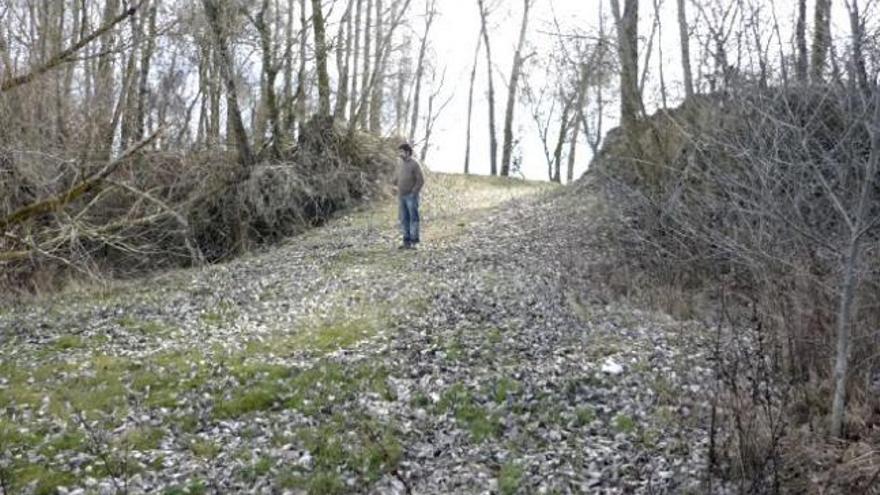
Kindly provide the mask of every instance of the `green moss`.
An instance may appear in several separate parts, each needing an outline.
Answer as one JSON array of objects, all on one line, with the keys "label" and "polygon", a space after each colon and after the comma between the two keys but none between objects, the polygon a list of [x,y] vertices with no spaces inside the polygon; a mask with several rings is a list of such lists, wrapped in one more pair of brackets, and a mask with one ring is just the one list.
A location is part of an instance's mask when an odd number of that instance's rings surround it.
[{"label": "green moss", "polygon": [[521,386],[517,381],[507,377],[503,377],[493,384],[491,392],[494,401],[499,404],[505,403],[508,399],[509,396],[519,393]]},{"label": "green moss", "polygon": [[279,403],[283,389],[280,385],[262,384],[255,388],[243,388],[233,391],[230,398],[220,398],[218,403],[215,407],[214,416],[220,419],[234,418],[251,412],[258,411],[268,410]]},{"label": "green moss", "polygon": [[376,329],[374,323],[366,319],[356,319],[352,320],[323,322],[310,331],[302,334],[301,342],[303,346],[315,349],[322,352],[327,352],[350,347],[369,337],[374,334]]},{"label": "green moss", "polygon": [[167,489],[162,493],[165,495],[201,495],[207,492],[207,487],[203,481],[193,481],[182,487],[172,487]]},{"label": "green moss", "polygon": [[225,302],[221,302],[216,305],[214,310],[202,313],[199,317],[200,321],[204,324],[211,327],[221,327],[230,325],[238,318],[239,312],[232,303]]},{"label": "green moss", "polygon": [[616,431],[627,434],[631,433],[636,429],[637,425],[634,419],[627,415],[623,414],[619,414],[614,417],[613,421],[613,425]]},{"label": "green moss", "polygon": [[266,476],[271,470],[274,463],[272,459],[268,457],[260,457],[249,465],[244,467],[240,472],[240,477],[245,481],[249,483],[253,483]]},{"label": "green moss", "polygon": [[503,495],[514,495],[519,489],[523,473],[521,468],[517,465],[513,463],[507,463],[502,466],[498,476],[498,482],[499,492]]},{"label": "green moss", "polygon": [[595,410],[592,407],[587,406],[583,407],[577,407],[575,414],[575,427],[583,427],[588,425],[593,422],[596,418]]},{"label": "green moss", "polygon": [[307,492],[311,495],[334,495],[346,493],[346,487],[344,482],[339,474],[333,471],[320,471],[310,476],[307,486]]},{"label": "green moss", "polygon": [[22,487],[34,482],[33,494],[37,495],[51,495],[56,494],[59,486],[70,486],[76,483],[77,477],[72,473],[61,471],[39,464],[31,464],[21,469],[14,471],[12,477],[15,484]]},{"label": "green moss", "polygon": [[148,451],[158,449],[164,434],[161,429],[147,426],[138,426],[125,432],[118,442],[123,447],[137,451]]},{"label": "green moss", "polygon": [[172,332],[175,328],[156,320],[142,320],[129,316],[124,316],[116,320],[117,324],[130,332],[144,335],[157,336],[163,336]]},{"label": "green moss", "polygon": [[73,349],[79,349],[85,347],[83,340],[79,336],[73,335],[64,335],[60,337],[52,344],[51,349],[58,351],[61,351]]},{"label": "green moss", "polygon": [[87,439],[82,433],[73,431],[68,431],[52,439],[44,446],[42,450],[45,454],[50,455],[58,452],[69,451],[76,451],[83,450],[87,443]]},{"label": "green moss", "polygon": [[452,411],[458,424],[469,432],[474,441],[479,442],[500,435],[503,429],[499,416],[494,413],[490,413],[486,408],[479,405],[474,398],[470,391],[461,384],[455,384],[443,394],[437,406],[440,411]]}]

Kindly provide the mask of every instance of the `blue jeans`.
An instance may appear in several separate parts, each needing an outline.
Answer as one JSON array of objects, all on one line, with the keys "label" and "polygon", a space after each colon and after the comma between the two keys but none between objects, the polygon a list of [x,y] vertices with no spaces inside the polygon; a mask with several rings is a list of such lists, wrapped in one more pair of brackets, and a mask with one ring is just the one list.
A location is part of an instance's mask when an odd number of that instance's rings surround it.
[{"label": "blue jeans", "polygon": [[399,197],[399,217],[402,235],[403,235],[403,243],[407,245],[419,243],[419,198],[418,193],[411,194]]}]

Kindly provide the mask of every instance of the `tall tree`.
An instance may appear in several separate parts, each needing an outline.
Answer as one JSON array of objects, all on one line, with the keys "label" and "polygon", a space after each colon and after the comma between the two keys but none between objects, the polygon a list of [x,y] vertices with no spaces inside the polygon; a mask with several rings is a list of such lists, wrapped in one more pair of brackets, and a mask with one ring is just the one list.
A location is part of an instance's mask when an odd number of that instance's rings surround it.
[{"label": "tall tree", "polygon": [[814,28],[812,48],[811,75],[813,82],[822,83],[831,42],[830,18],[831,10],[831,0],[816,0],[814,19]]},{"label": "tall tree", "polygon": [[334,109],[334,115],[338,118],[344,118],[348,102],[349,66],[351,57],[352,43],[352,28],[351,13],[353,5],[353,0],[349,0],[341,22],[337,36],[336,49],[336,57],[338,77],[336,102]]},{"label": "tall tree", "polygon": [[354,46],[352,54],[353,59],[352,64],[351,77],[352,79],[349,99],[350,107],[349,111],[350,119],[354,119],[357,111],[358,91],[358,68],[360,48],[360,37],[362,18],[363,4],[363,0],[356,0],[355,19],[353,31],[350,35],[354,37]]},{"label": "tall tree", "polygon": [[490,160],[490,174],[494,176],[498,174],[497,163],[497,150],[498,146],[496,134],[495,113],[495,97],[493,67],[488,30],[488,12],[486,8],[484,0],[478,0],[478,4],[481,21],[481,32],[487,60],[488,90],[489,124]]},{"label": "tall tree", "polygon": [[689,33],[690,29],[687,18],[686,9],[686,0],[677,0],[678,14],[678,22],[680,41],[681,58],[682,64],[685,95],[686,99],[691,99],[694,95],[694,90],[693,79],[690,56],[690,38]]},{"label": "tall tree", "polygon": [[330,116],[330,88],[329,75],[327,67],[327,48],[325,32],[325,24],[321,0],[311,0],[312,14],[312,22],[314,33],[315,53],[318,87],[319,102],[318,113],[321,116]]},{"label": "tall tree", "polygon": [[[280,141],[283,137],[280,115],[275,88],[275,81],[280,68],[276,61],[273,36],[270,23],[266,22],[266,17],[269,12],[269,0],[263,0],[261,7],[254,20],[254,24],[259,34],[262,57],[262,81],[261,114],[265,120],[268,120],[271,133],[272,152],[277,158],[280,154]],[[259,140],[264,136],[257,136]]]},{"label": "tall tree", "polygon": [[865,46],[865,24],[860,12],[859,0],[850,0],[846,2],[850,24],[851,34],[851,61],[849,65],[850,74],[850,79],[856,82],[859,88],[867,94],[870,89],[870,84],[868,80],[864,50]]},{"label": "tall tree", "polygon": [[531,4],[533,0],[524,0],[523,5],[523,14],[517,46],[514,56],[508,88],[508,94],[505,115],[502,152],[501,173],[502,176],[508,176],[510,172],[510,166],[513,144],[513,133],[512,129],[516,99],[516,94],[520,76],[521,68],[523,61],[522,51],[524,47]]},{"label": "tall tree", "polygon": [[375,38],[377,45],[375,52],[374,71],[375,75],[372,79],[369,112],[369,128],[372,133],[381,133],[381,122],[383,103],[384,85],[384,81],[386,50],[380,50],[378,45],[383,42],[385,37],[383,33],[384,13],[382,0],[374,0],[376,9],[375,16]]},{"label": "tall tree", "polygon": [[[573,180],[577,145],[581,124],[581,119],[577,118],[577,113],[571,125],[572,129],[568,156],[566,182],[570,184]],[[589,80],[589,69],[588,62],[581,62],[579,69],[579,73],[575,103],[576,112],[582,111],[586,103],[586,98]],[[601,47],[595,49],[597,52]]]},{"label": "tall tree", "polygon": [[624,10],[621,11],[619,0],[611,0],[612,11],[614,16],[617,29],[618,55],[620,62],[621,120],[631,146],[636,147],[635,127],[642,104],[638,78],[638,0],[625,0]]},{"label": "tall tree", "polygon": [[797,54],[796,59],[796,77],[799,83],[804,83],[807,81],[808,71],[808,57],[806,35],[806,21],[807,9],[806,0],[798,0],[798,10],[795,33]]},{"label": "tall tree", "polygon": [[411,116],[411,122],[408,136],[410,142],[414,142],[417,124],[419,117],[422,80],[424,75],[425,63],[425,57],[429,33],[436,13],[435,6],[436,0],[430,0],[426,5],[424,32],[420,42],[419,53],[417,61],[415,79],[415,87],[413,97],[413,106]]},{"label": "tall tree", "polygon": [[[356,124],[363,128],[367,127],[368,114],[360,109],[362,101],[367,98],[370,90],[369,82],[371,71],[371,53],[372,28],[372,16],[373,0],[367,0],[365,12],[365,24],[363,29],[364,35],[363,72],[361,93],[357,99],[358,103],[356,112],[357,118]],[[378,39],[375,43],[378,44]]]},{"label": "tall tree", "polygon": [[470,171],[471,130],[474,86],[480,49],[482,42],[482,29],[478,36],[469,80],[468,103],[467,112],[466,141],[464,167],[464,173],[469,175]]}]

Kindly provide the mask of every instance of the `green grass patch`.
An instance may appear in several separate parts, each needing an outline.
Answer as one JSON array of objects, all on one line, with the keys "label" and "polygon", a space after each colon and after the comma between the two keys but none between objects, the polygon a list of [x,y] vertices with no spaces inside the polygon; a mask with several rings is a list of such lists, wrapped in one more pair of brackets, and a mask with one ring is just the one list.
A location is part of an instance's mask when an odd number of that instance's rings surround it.
[{"label": "green grass patch", "polygon": [[519,490],[523,474],[522,468],[520,468],[517,464],[508,462],[502,466],[498,476],[498,486],[500,494],[505,495],[513,495]]},{"label": "green grass patch", "polygon": [[455,384],[444,393],[437,405],[438,410],[442,412],[452,412],[459,425],[470,433],[472,440],[478,443],[490,438],[494,438],[502,434],[503,426],[497,413],[490,413],[487,408],[479,404],[468,389],[461,384]]},{"label": "green grass patch", "polygon": [[319,426],[303,428],[297,431],[297,441],[312,457],[312,465],[308,471],[289,471],[282,474],[277,480],[280,487],[298,489],[317,494],[332,493],[344,493],[349,491],[342,482],[342,473],[357,478],[359,486],[367,486],[379,480],[398,466],[403,454],[403,449],[394,429],[365,415],[348,413],[333,415]]},{"label": "green grass patch", "polygon": [[621,433],[629,434],[633,432],[637,427],[636,421],[631,417],[627,415],[623,414],[617,414],[613,419],[613,426],[615,430]]},{"label": "green grass patch", "polygon": [[240,313],[233,304],[226,302],[221,302],[216,305],[214,310],[205,312],[200,314],[199,318],[202,323],[210,327],[221,327],[231,325],[238,318]]},{"label": "green grass patch", "polygon": [[138,451],[148,451],[158,449],[164,434],[161,429],[147,426],[138,426],[125,432],[118,441],[119,446]]},{"label": "green grass patch", "polygon": [[508,398],[519,393],[521,389],[520,383],[508,377],[503,377],[494,383],[491,388],[491,395],[494,401],[499,404],[502,404],[508,401]]},{"label": "green grass patch", "polygon": [[582,427],[587,426],[595,420],[597,416],[595,411],[592,407],[586,406],[578,407],[575,412],[575,427]]},{"label": "green grass patch", "polygon": [[58,487],[64,486],[69,487],[77,482],[77,476],[72,473],[58,470],[39,464],[34,463],[13,471],[12,476],[12,481],[13,485],[21,489],[23,494],[26,486],[33,484],[34,488],[32,493],[36,495],[55,495],[58,491]]},{"label": "green grass patch", "polygon": [[85,344],[82,338],[76,335],[64,335],[60,337],[51,345],[50,349],[56,351],[63,351],[75,349],[79,349],[85,347]]}]

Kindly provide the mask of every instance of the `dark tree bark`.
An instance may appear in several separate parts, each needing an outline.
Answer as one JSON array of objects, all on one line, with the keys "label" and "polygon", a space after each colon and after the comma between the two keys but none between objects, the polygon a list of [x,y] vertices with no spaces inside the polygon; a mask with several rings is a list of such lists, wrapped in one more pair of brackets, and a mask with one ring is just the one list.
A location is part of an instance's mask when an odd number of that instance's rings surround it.
[{"label": "dark tree bark", "polygon": [[424,33],[421,39],[415,77],[415,86],[413,98],[413,103],[410,128],[408,136],[410,142],[414,142],[420,109],[421,89],[424,72],[425,59],[428,37],[436,12],[435,8],[435,1],[433,0],[426,6],[425,28]]},{"label": "dark tree bark", "polygon": [[510,172],[510,166],[513,144],[513,132],[512,130],[516,100],[516,94],[523,60],[522,51],[524,46],[527,29],[529,14],[532,0],[524,0],[524,9],[517,47],[514,56],[509,83],[504,125],[501,168],[500,172],[502,176],[508,176]]},{"label": "dark tree bark", "polygon": [[686,0],[677,0],[678,12],[678,22],[680,41],[680,45],[682,64],[685,94],[686,99],[691,99],[694,95],[694,91],[693,78],[690,57],[690,44],[689,27],[686,12]]},{"label": "dark tree bark", "polygon": [[807,82],[808,68],[808,58],[806,36],[806,19],[807,11],[806,0],[798,0],[798,14],[795,33],[797,54],[796,61],[796,75],[798,82],[803,83]]},{"label": "dark tree bark", "polygon": [[816,0],[814,20],[814,34],[812,48],[812,63],[811,72],[812,80],[817,83],[821,83],[824,79],[823,75],[825,70],[831,42],[830,20],[831,6],[831,0]]},{"label": "dark tree bark", "polygon": [[330,116],[330,89],[329,76],[327,66],[327,49],[325,33],[325,24],[322,7],[321,0],[311,0],[312,12],[312,23],[314,32],[316,65],[318,89],[319,101],[318,114],[321,116]]},{"label": "dark tree bark", "polygon": [[238,158],[242,170],[241,177],[246,178],[249,174],[254,161],[247,134],[242,118],[237,96],[237,89],[234,75],[235,71],[232,57],[228,47],[227,37],[224,31],[222,21],[226,13],[220,0],[203,0],[203,5],[213,36],[215,46],[220,64],[220,71],[226,88],[227,98],[227,116],[230,120],[229,127],[233,133],[233,137],[238,153]]},{"label": "dark tree bark", "polygon": [[369,109],[369,128],[372,133],[381,133],[381,121],[383,105],[383,101],[385,72],[385,50],[379,50],[379,44],[383,43],[385,36],[383,32],[384,13],[382,0],[374,0],[376,8],[375,16],[375,37],[377,48],[374,55],[374,77],[372,77],[371,91]]},{"label": "dark tree bark", "polygon": [[466,138],[466,142],[464,166],[464,174],[470,174],[470,160],[471,138],[472,111],[473,107],[473,94],[479,54],[482,42],[482,29],[478,36],[472,66],[469,83],[467,115]]},{"label": "dark tree bark", "polygon": [[635,129],[642,104],[638,81],[638,0],[625,0],[625,9],[621,12],[619,0],[610,0],[617,28],[618,52],[621,68],[621,120],[631,146],[635,149],[637,145],[636,133]]},{"label": "dark tree bark", "polygon": [[488,13],[485,7],[484,0],[478,0],[478,5],[480,10],[481,22],[481,32],[485,48],[487,63],[488,87],[489,123],[490,159],[490,173],[493,177],[498,174],[497,161],[497,150],[498,146],[496,134],[495,111],[495,97],[493,68],[487,21]]}]

